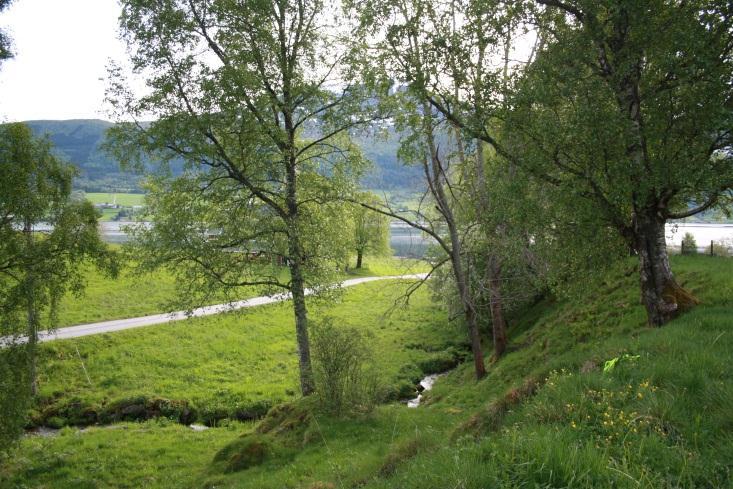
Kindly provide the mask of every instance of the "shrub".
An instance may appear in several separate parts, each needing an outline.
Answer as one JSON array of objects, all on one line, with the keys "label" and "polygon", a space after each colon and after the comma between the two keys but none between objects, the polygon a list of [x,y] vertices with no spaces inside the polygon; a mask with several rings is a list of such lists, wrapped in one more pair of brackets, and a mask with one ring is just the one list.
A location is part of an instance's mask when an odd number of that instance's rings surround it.
[{"label": "shrub", "polygon": [[3,453],[7,451],[19,438],[27,421],[27,411],[31,404],[31,395],[28,362],[32,353],[24,346],[13,346],[4,348],[0,347],[0,461],[3,457]]},{"label": "shrub", "polygon": [[696,241],[694,237],[691,233],[687,232],[683,237],[681,244],[681,254],[697,254],[698,250],[697,249],[697,245]]},{"label": "shrub", "polygon": [[362,333],[354,328],[344,327],[336,328],[329,317],[318,324],[315,324],[312,330],[313,335],[314,371],[317,395],[322,408],[330,414],[338,416],[355,411],[371,411],[376,401],[376,384],[370,370],[372,354]]},{"label": "shrub", "polygon": [[453,348],[451,348],[445,351],[431,354],[431,355],[422,361],[418,362],[418,366],[422,371],[426,375],[441,373],[445,372],[454,368],[460,363],[462,356],[459,351]]},{"label": "shrub", "polygon": [[377,398],[379,402],[385,403],[395,401],[399,401],[413,398],[418,395],[416,383],[404,380],[395,383],[381,386],[378,392]]},{"label": "shrub", "polygon": [[731,247],[733,247],[733,244],[730,239],[720,239],[722,240],[717,240],[713,242],[713,252],[714,256],[725,257],[731,257]]}]

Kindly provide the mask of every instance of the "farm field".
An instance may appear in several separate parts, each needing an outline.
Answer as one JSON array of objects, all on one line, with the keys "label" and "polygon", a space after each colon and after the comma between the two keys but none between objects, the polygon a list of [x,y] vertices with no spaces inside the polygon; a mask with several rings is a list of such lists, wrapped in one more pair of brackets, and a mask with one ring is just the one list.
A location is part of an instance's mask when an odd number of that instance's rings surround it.
[{"label": "farm field", "polygon": [[115,203],[120,206],[127,207],[142,205],[144,204],[144,194],[123,193],[100,193],[88,192],[84,194],[86,199],[95,204],[101,204],[106,203],[111,204]]}]

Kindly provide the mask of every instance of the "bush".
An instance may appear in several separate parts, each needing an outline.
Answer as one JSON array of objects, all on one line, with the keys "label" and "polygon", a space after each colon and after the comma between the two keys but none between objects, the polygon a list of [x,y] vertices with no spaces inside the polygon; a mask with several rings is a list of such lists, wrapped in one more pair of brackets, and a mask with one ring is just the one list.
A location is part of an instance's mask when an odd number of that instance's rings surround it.
[{"label": "bush", "polygon": [[27,420],[27,411],[31,404],[31,394],[28,362],[33,352],[23,345],[0,348],[0,461],[3,457],[3,454],[14,445],[21,435]]},{"label": "bush", "polygon": [[329,317],[312,328],[313,337],[314,369],[317,396],[322,408],[330,414],[338,416],[351,412],[372,410],[376,401],[376,384],[370,370],[372,354],[361,332],[353,328],[344,327],[336,328]]},{"label": "bush", "polygon": [[404,380],[403,380],[393,384],[381,386],[378,392],[377,398],[379,402],[386,403],[394,401],[401,401],[414,398],[418,395],[416,383]]},{"label": "bush", "polygon": [[451,348],[445,351],[431,354],[428,358],[418,362],[418,366],[426,376],[427,375],[436,374],[445,372],[454,368],[459,364],[462,359],[462,356],[459,351],[453,348]]},{"label": "bush", "polygon": [[697,245],[696,241],[694,237],[691,233],[687,232],[683,237],[681,244],[681,254],[697,254],[698,250],[697,249]]},{"label": "bush", "polygon": [[713,242],[713,255],[720,257],[731,257],[731,248],[733,244],[730,239],[720,239],[722,240],[717,240]]}]

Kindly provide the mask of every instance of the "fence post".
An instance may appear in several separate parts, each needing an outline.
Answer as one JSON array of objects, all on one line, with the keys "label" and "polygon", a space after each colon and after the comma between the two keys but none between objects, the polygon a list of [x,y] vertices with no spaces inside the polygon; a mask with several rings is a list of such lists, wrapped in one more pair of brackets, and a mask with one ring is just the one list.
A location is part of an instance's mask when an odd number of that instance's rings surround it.
[{"label": "fence post", "polygon": [[714,242],[715,241],[711,240],[710,249],[710,256],[714,256]]},{"label": "fence post", "polygon": [[681,241],[680,250],[680,255],[684,255],[684,241]]}]

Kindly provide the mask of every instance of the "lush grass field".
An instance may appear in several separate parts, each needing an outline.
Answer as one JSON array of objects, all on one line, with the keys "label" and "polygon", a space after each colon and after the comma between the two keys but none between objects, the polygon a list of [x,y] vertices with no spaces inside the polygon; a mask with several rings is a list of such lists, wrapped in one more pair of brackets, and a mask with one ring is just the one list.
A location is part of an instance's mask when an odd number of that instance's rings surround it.
[{"label": "lush grass field", "polygon": [[0,487],[9,489],[32,488],[55,489],[59,488],[80,489],[113,488],[196,488],[195,481],[204,477],[204,471],[212,456],[212,447],[221,446],[237,438],[246,425],[232,423],[230,427],[197,432],[185,426],[163,420],[141,423],[121,423],[108,427],[90,428],[82,432],[67,427],[55,438],[31,437],[24,439],[21,451],[4,465],[0,474]]},{"label": "lush grass field", "polygon": [[115,203],[124,207],[142,205],[144,204],[144,194],[121,193],[85,193],[85,198],[94,204],[108,203],[110,204]]},{"label": "lush grass field", "polygon": [[174,278],[169,272],[162,271],[142,276],[135,275],[131,268],[125,266],[116,280],[109,278],[91,266],[86,266],[84,271],[86,286],[81,295],[69,294],[63,298],[59,305],[58,317],[59,327],[116,319],[134,317],[157,313],[167,310],[166,304],[173,300],[176,294],[176,286]]},{"label": "lush grass field", "polygon": [[[86,289],[81,296],[68,295],[60,302],[58,314],[59,327],[116,319],[130,318],[174,310],[176,306],[173,302],[176,297],[177,285],[173,276],[164,270],[149,274],[141,275],[135,274],[132,265],[123,266],[120,276],[113,280],[89,266],[85,270]],[[414,260],[380,257],[365,257],[365,267],[359,270],[350,270],[344,277],[404,275],[426,271],[426,263]],[[241,299],[260,295],[261,291],[253,288],[243,288],[238,295]]]},{"label": "lush grass field", "polygon": [[[101,420],[105,410],[116,403],[129,403],[136,398],[185,401],[199,419],[208,422],[220,418],[263,414],[269,406],[295,397],[298,391],[297,362],[292,306],[287,302],[230,313],[138,329],[47,343],[42,346],[42,366],[39,379],[43,399],[37,413],[38,419],[53,425],[89,422],[90,412],[96,416],[91,421]],[[412,307],[394,309],[396,301],[406,288],[407,282],[387,281],[361,285],[344,290],[337,303],[311,301],[311,318],[316,321],[329,316],[336,324],[354,327],[370,335],[370,342],[378,355],[382,383],[392,389],[384,395],[393,395],[406,381],[408,388],[433,364],[450,363],[457,352],[458,334],[455,327],[447,324],[445,313],[430,303],[426,291],[413,296]]]},{"label": "lush grass field", "polygon": [[[733,349],[733,260],[702,257],[675,257],[672,264],[681,282],[702,300],[702,304],[659,330],[646,327],[638,293],[638,278],[628,263],[603,279],[586,285],[574,300],[541,302],[511,323],[511,345],[507,356],[490,367],[489,375],[479,383],[472,379],[471,365],[463,365],[438,383],[423,406],[414,410],[395,404],[382,406],[367,417],[339,421],[311,411],[307,402],[295,401],[299,408],[280,420],[274,412],[255,433],[250,426],[236,426],[245,436],[221,427],[198,435],[178,426],[159,427],[154,423],[132,424],[126,430],[96,429],[87,434],[71,430],[57,438],[25,440],[13,459],[0,468],[0,482],[12,487],[119,487],[294,488],[315,489],[351,487],[384,488],[490,488],[494,487],[651,488],[733,487],[733,369],[729,368]],[[398,324],[377,323],[375,341],[387,375],[420,351],[397,353],[388,346],[403,333],[411,339],[437,341],[445,330],[445,316],[423,296]],[[343,318],[351,322],[355,316],[368,316],[381,283],[344,298]],[[121,356],[116,369],[133,368],[137,352],[133,349]],[[60,370],[73,370],[71,352]],[[604,373],[604,362],[618,358],[613,368]],[[165,350],[158,357],[163,364],[170,355]],[[182,350],[181,357],[202,353]],[[254,466],[242,469],[248,459]]]}]

